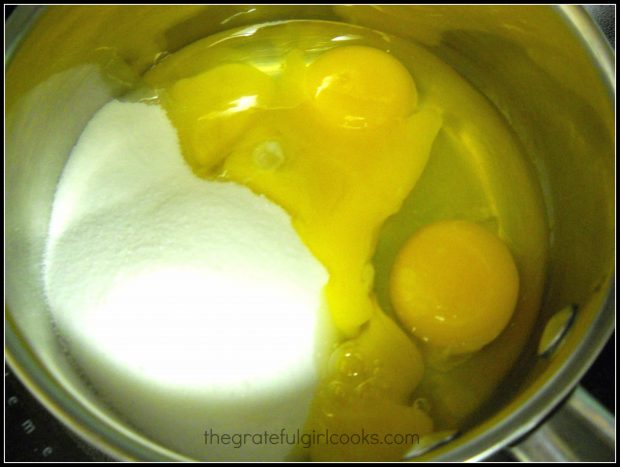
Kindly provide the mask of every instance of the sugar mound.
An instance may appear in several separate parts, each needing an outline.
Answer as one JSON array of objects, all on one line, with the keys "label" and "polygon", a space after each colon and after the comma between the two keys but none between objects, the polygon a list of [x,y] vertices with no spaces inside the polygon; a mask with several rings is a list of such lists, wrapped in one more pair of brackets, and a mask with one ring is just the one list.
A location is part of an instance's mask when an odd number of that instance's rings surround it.
[{"label": "sugar mound", "polygon": [[75,147],[59,183],[52,216],[45,265],[46,290],[54,318],[75,359],[104,398],[144,433],[188,455],[211,459],[281,460],[291,449],[291,445],[205,445],[203,431],[239,433],[294,431],[304,424],[316,382],[315,359],[317,336],[321,331],[322,290],[328,274],[299,239],[285,210],[238,184],[202,180],[193,175],[181,155],[176,133],[161,107],[146,104],[110,102],[94,116]]}]

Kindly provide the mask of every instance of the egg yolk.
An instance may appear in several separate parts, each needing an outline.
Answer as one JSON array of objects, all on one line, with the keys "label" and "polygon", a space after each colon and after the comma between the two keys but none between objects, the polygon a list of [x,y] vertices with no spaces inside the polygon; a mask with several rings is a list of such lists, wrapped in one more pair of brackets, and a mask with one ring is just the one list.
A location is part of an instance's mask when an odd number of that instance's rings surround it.
[{"label": "egg yolk", "polygon": [[168,105],[167,110],[178,131],[183,152],[189,163],[194,169],[203,174],[206,169],[217,165],[227,156],[230,147],[256,119],[258,109],[269,105],[273,97],[275,87],[272,79],[252,66],[241,63],[229,63],[206,71],[193,78],[179,80],[170,88],[166,101],[178,103],[182,105]]},{"label": "egg yolk", "polygon": [[[370,295],[374,270],[369,262],[375,246],[378,229],[388,216],[396,212],[417,181],[428,159],[431,146],[441,124],[441,118],[434,109],[423,107],[414,112],[416,90],[412,79],[405,68],[387,53],[370,47],[346,46],[326,51],[307,67],[295,52],[290,54],[285,64],[285,75],[276,80],[248,64],[223,64],[195,76],[177,81],[163,92],[162,102],[179,133],[184,154],[196,173],[235,181],[265,195],[288,211],[300,236],[331,274],[325,292],[334,323],[346,336],[354,336],[375,311]],[[366,122],[353,131],[347,122]],[[281,103],[297,101],[300,96],[306,96],[290,108]]]},{"label": "egg yolk", "polygon": [[[247,64],[223,64],[197,75],[164,85],[161,101],[178,131],[185,157],[196,174],[242,183],[286,209],[300,237],[330,273],[325,293],[333,324],[347,340],[332,356],[330,366],[339,370],[328,374],[321,383],[308,425],[313,429],[324,426],[342,430],[360,425],[389,427],[395,423],[405,424],[408,432],[432,429],[430,418],[411,407],[409,397],[421,379],[424,366],[414,342],[378,308],[372,292],[374,270],[370,262],[382,223],[397,211],[423,171],[442,119],[434,109],[418,105],[414,80],[398,61],[382,50],[358,46],[344,46],[327,51],[306,66],[301,51],[293,51],[285,58],[280,76],[272,77]],[[341,415],[335,418],[324,414],[338,397],[332,390],[335,386],[348,402]],[[326,458],[335,453],[323,443],[312,451],[313,458]],[[387,451],[401,455],[406,444]]]},{"label": "egg yolk", "polygon": [[417,93],[415,85],[409,73],[401,63],[390,55],[379,50],[361,46],[350,46],[334,49],[321,55],[311,66],[308,72],[305,85],[307,93],[311,96],[313,104],[323,117],[338,125],[350,128],[361,128],[389,123],[408,116],[413,110],[417,102]]},{"label": "egg yolk", "polygon": [[406,328],[430,345],[444,347],[454,354],[476,351],[495,339],[508,324],[516,304],[519,285],[518,272],[510,252],[506,246],[495,234],[472,222],[458,220],[438,222],[423,228],[411,237],[400,251],[394,263],[390,284],[392,301],[398,316]]}]

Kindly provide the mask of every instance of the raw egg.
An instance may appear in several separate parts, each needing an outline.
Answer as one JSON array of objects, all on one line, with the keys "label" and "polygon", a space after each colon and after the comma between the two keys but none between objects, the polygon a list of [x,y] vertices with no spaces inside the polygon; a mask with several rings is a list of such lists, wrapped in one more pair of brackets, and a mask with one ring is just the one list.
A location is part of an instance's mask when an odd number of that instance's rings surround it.
[{"label": "raw egg", "polygon": [[[289,52],[280,75],[273,78],[248,64],[222,64],[200,74],[177,81],[163,94],[162,101],[179,133],[186,158],[196,173],[235,181],[265,195],[288,211],[302,239],[331,274],[326,290],[327,300],[335,324],[345,335],[354,336],[375,311],[371,296],[373,269],[369,262],[376,243],[377,231],[386,218],[398,210],[405,196],[413,188],[427,161],[433,141],[441,125],[441,118],[435,110],[424,106],[416,109],[417,93],[412,76],[394,57],[379,49],[361,46],[342,46],[325,52],[306,65],[302,51]],[[221,93],[216,92],[216,83],[224,83]],[[287,101],[291,107],[281,105]]]},{"label": "raw egg", "polygon": [[[305,427],[305,432],[349,433],[365,429],[382,435],[396,432],[424,434],[444,428],[445,412],[456,405],[432,403],[422,410],[413,400],[431,401],[433,393],[448,392],[447,402],[472,392],[470,383],[457,386],[450,377],[438,376],[429,355],[449,355],[450,363],[468,361],[473,368],[481,349],[496,338],[512,319],[520,286],[525,296],[531,288],[533,274],[523,267],[523,259],[531,255],[520,237],[537,238],[512,227],[510,209],[522,209],[500,197],[505,169],[514,181],[520,169],[505,163],[520,155],[494,108],[452,69],[422,48],[364,28],[327,21],[311,22],[295,21],[240,29],[198,41],[165,59],[146,75],[145,82],[157,90],[161,103],[178,132],[184,157],[197,176],[241,184],[283,208],[289,214],[297,234],[330,276],[323,291],[331,323],[337,331],[337,343],[316,359],[321,377]],[[312,460],[399,460],[411,445],[318,444],[311,447],[307,453]],[[447,221],[418,227],[451,216],[481,222],[492,218],[519,260],[521,279],[507,245],[494,234],[471,221]],[[461,411],[470,413],[483,400],[481,396]],[[506,371],[509,358],[499,356],[497,367]],[[497,381],[490,377],[485,387],[492,388]],[[534,213],[530,201],[522,208]],[[513,191],[524,193],[523,182]],[[499,165],[497,147],[503,148]],[[439,347],[437,354],[426,350]]]},{"label": "raw egg", "polygon": [[310,67],[307,74],[306,89],[310,96],[315,107],[324,118],[336,124],[349,128],[358,128],[393,123],[409,115],[413,110],[417,102],[417,91],[411,75],[401,63],[390,55],[380,50],[362,46],[350,46],[332,49],[319,57]]},{"label": "raw egg", "polygon": [[474,352],[495,339],[508,324],[516,304],[519,287],[519,275],[509,249],[499,238],[488,230],[472,222],[459,220],[437,222],[423,228],[409,239],[399,253],[394,264],[391,279],[391,295],[394,307],[401,321],[413,334],[431,345],[447,348],[452,353]]},{"label": "raw egg", "polygon": [[[441,125],[441,117],[432,107],[418,106],[415,82],[407,70],[398,60],[383,50],[362,46],[340,46],[312,58],[299,49],[287,53],[279,75],[272,77],[249,65],[223,64],[175,83],[163,93],[162,101],[177,129],[187,160],[197,174],[233,181],[247,186],[283,207],[291,216],[299,236],[330,273],[324,293],[334,326],[347,339],[330,356],[330,372],[321,380],[307,425],[313,429],[328,428],[341,431],[371,424],[386,430],[396,422],[407,432],[428,432],[433,428],[430,417],[411,407],[410,396],[423,376],[424,364],[415,343],[377,305],[372,292],[374,270],[370,262],[381,224],[398,210],[404,198],[415,185],[429,157],[431,146]],[[319,445],[310,451],[313,458],[351,458],[347,449]],[[389,458],[397,458],[407,446],[388,448]],[[221,96],[214,91],[215,83],[226,80]],[[341,398],[346,404],[336,409],[336,418],[328,414]]]}]

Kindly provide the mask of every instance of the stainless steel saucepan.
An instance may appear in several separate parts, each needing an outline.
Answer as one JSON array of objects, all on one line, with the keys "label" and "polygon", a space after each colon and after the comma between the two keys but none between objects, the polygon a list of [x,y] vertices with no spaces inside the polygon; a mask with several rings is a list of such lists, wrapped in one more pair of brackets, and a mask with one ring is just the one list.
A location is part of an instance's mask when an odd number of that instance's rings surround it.
[{"label": "stainless steel saucepan", "polygon": [[[614,329],[614,121],[615,73],[613,52],[584,9],[573,6],[350,6],[345,19],[424,44],[467,79],[500,110],[513,129],[537,173],[543,189],[552,236],[545,297],[536,326],[521,357],[477,422],[459,432],[440,432],[413,451],[410,457],[422,460],[479,460],[509,445],[520,459],[545,458],[602,459],[615,457],[613,419],[579,388],[558,413],[523,443],[515,445],[571,393]],[[52,327],[42,285],[42,257],[55,188],[68,155],[86,123],[103,104],[127,90],[126,84],[146,70],[162,53],[173,52],[199,38],[232,27],[275,19],[334,18],[333,7],[323,6],[192,6],[19,7],[7,22],[5,132],[6,355],[11,367],[28,388],[63,422],[93,445],[119,459],[183,459],[182,455],[149,440],[106,409],[66,359]]]}]

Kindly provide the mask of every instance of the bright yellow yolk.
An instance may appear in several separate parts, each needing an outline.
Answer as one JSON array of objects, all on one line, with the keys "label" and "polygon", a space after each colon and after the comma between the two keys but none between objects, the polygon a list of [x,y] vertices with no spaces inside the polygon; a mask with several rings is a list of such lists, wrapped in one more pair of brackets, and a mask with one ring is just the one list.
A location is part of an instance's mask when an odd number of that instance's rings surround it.
[{"label": "bright yellow yolk", "polygon": [[313,104],[322,117],[338,125],[350,128],[362,128],[394,122],[409,115],[417,105],[417,94],[415,85],[409,73],[403,65],[391,56],[377,49],[360,46],[351,46],[334,49],[322,55],[313,63],[308,71],[305,85],[307,93],[312,97]]},{"label": "bright yellow yolk", "polygon": [[444,221],[425,227],[411,237],[399,253],[394,265],[391,280],[391,295],[394,307],[403,324],[417,336],[432,345],[447,348],[452,353],[459,353],[476,351],[496,338],[509,322],[517,301],[519,278],[517,270],[509,250],[499,238],[479,225],[466,221]]},{"label": "bright yellow yolk", "polygon": [[[405,68],[391,56],[377,49],[354,46],[330,50],[306,67],[298,50],[286,57],[282,75],[274,79],[247,65],[221,65],[199,75],[178,81],[162,93],[162,101],[179,133],[185,156],[196,173],[238,182],[269,198],[287,210],[300,237],[328,270],[330,277],[325,292],[333,323],[342,334],[352,339],[344,344],[356,349],[356,355],[375,366],[364,369],[364,379],[345,379],[347,405],[341,417],[325,419],[325,409],[335,397],[318,397],[309,421],[310,428],[327,426],[340,431],[362,424],[368,429],[376,425],[384,429],[396,423],[407,432],[429,431],[433,425],[427,415],[411,408],[409,398],[423,374],[422,359],[410,338],[378,308],[372,294],[373,272],[370,260],[376,245],[378,232],[385,219],[396,212],[417,181],[428,159],[432,143],[441,125],[441,119],[435,110],[423,106],[414,113],[416,102],[415,85]],[[322,444],[311,452],[314,458],[331,457],[334,451]],[[332,384],[342,383],[340,376],[330,375],[321,384],[321,395]],[[407,446],[400,445],[386,450],[396,459]],[[335,364],[345,371],[355,361],[346,359]],[[363,407],[368,416],[347,417]],[[375,402],[366,402],[369,387]],[[260,104],[242,107],[243,102]]]},{"label": "bright yellow yolk", "polygon": [[183,152],[188,159],[189,164],[200,173],[220,163],[227,155],[231,147],[243,133],[247,127],[255,121],[257,109],[269,105],[273,97],[274,85],[270,77],[248,64],[231,63],[214,68],[192,78],[179,80],[170,89],[166,101],[172,104],[165,106],[178,131]]},{"label": "bright yellow yolk", "polygon": [[[354,336],[374,312],[370,291],[373,280],[373,268],[368,262],[375,248],[377,232],[386,218],[398,210],[404,198],[413,188],[425,165],[441,120],[434,110],[424,107],[412,114],[416,99],[415,85],[405,68],[387,53],[369,47],[347,46],[328,51],[308,66],[293,51],[285,62],[285,74],[275,80],[249,65],[225,64],[193,77],[180,80],[164,93],[162,101],[179,133],[184,152],[191,166],[198,174],[216,176],[244,184],[282,206],[289,212],[301,237],[331,274],[326,293],[334,323],[346,335]],[[367,126],[352,130],[342,123],[350,117],[370,122]],[[282,108],[281,102],[294,102],[292,96],[305,96],[304,100],[290,108]],[[346,86],[338,79],[324,89],[326,78],[347,76]],[[330,118],[328,114],[341,116],[344,120]],[[278,105],[265,109],[272,100]]]}]

